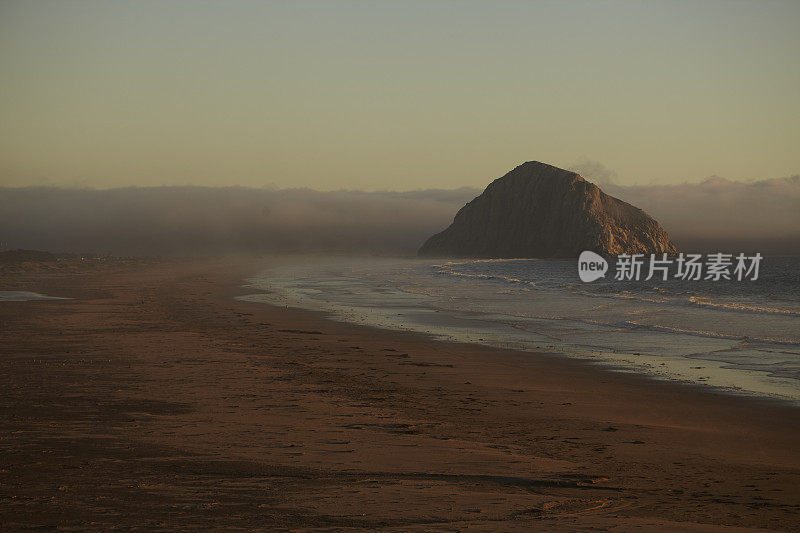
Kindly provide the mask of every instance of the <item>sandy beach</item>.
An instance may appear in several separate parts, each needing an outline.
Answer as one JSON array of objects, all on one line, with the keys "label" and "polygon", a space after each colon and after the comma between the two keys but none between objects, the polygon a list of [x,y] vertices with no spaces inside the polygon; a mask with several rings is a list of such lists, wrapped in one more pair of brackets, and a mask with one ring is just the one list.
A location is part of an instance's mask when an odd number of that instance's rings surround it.
[{"label": "sandy beach", "polygon": [[243,280],[277,258],[246,259],[68,261],[2,268],[0,290],[30,291],[72,299],[0,303],[0,457],[0,528],[5,529],[107,530],[112,528],[286,530],[382,529],[402,531],[629,530],[689,531],[800,530],[800,409],[779,404],[613,372],[565,358],[435,341],[422,335],[379,330],[335,322],[320,314],[233,299],[250,291],[241,287]]}]

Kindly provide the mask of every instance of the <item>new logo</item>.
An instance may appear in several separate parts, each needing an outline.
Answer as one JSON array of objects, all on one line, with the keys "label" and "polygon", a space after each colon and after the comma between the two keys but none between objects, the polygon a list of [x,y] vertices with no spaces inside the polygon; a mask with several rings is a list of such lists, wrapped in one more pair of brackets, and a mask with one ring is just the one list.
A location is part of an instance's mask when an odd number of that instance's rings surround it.
[{"label": "new logo", "polygon": [[605,276],[608,269],[608,263],[603,257],[591,251],[584,251],[579,255],[578,268],[578,272],[580,279],[584,282],[591,282]]}]

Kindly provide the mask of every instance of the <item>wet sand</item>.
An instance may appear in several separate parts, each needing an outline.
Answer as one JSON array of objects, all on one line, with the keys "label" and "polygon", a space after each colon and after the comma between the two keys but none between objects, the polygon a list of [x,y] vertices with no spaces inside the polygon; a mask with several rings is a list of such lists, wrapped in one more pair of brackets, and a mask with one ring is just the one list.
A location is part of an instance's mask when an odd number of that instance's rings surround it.
[{"label": "wet sand", "polygon": [[0,269],[0,290],[29,291],[73,299],[0,303],[0,529],[41,528],[105,530],[116,526],[155,529],[331,530],[339,528],[435,531],[587,530],[732,531],[761,528],[800,531],[800,409],[617,373],[558,357],[439,342],[417,334],[384,331],[334,322],[319,314],[232,299],[250,291],[239,286],[271,258],[238,260],[61,262]]}]

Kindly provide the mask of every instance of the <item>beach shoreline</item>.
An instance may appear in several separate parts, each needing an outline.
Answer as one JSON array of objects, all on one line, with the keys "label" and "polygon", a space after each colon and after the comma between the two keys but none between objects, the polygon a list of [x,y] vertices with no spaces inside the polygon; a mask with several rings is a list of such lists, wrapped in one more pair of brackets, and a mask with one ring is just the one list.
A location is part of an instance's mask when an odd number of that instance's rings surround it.
[{"label": "beach shoreline", "polygon": [[291,529],[340,528],[526,530],[543,523],[554,529],[606,528],[715,531],[725,528],[799,529],[800,525],[800,411],[794,407],[621,373],[553,355],[443,342],[418,333],[382,330],[329,320],[324,314],[234,299],[249,292],[242,284],[266,265],[298,258],[261,258],[80,262],[32,266],[3,273],[1,290],[29,291],[71,299],[0,303],[3,455],[0,524],[7,529],[42,526],[100,530],[112,527]]},{"label": "beach shoreline", "polygon": [[[448,342],[479,344],[501,349],[555,354],[610,368],[669,381],[701,385],[724,393],[775,399],[800,406],[797,318],[775,316],[794,306],[785,300],[770,301],[777,313],[752,314],[737,311],[757,291],[767,293],[783,283],[776,279],[792,265],[771,265],[764,286],[736,292],[733,286],[709,286],[697,291],[682,287],[666,287],[635,283],[619,287],[613,282],[600,287],[575,284],[574,260],[430,260],[415,258],[380,258],[357,256],[321,258],[280,266],[270,266],[245,284],[255,292],[238,298],[324,312],[332,319],[394,331],[417,331]],[[710,304],[699,309],[691,301],[703,298]]]}]

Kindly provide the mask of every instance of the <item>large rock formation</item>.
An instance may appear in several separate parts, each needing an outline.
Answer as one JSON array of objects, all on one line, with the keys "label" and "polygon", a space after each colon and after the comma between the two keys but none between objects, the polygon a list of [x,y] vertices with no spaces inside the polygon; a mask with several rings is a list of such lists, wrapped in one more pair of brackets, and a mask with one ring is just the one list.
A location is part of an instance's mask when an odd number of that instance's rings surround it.
[{"label": "large rock formation", "polygon": [[608,195],[576,173],[538,162],[527,162],[491,183],[482,194],[461,208],[448,228],[428,239],[419,250],[419,255],[490,258],[558,258],[577,257],[581,251],[590,250],[602,255],[666,253],[674,254],[676,250],[668,235],[657,222],[640,209]]}]

